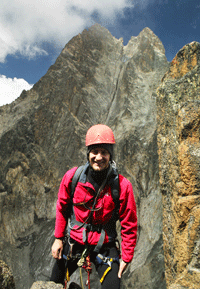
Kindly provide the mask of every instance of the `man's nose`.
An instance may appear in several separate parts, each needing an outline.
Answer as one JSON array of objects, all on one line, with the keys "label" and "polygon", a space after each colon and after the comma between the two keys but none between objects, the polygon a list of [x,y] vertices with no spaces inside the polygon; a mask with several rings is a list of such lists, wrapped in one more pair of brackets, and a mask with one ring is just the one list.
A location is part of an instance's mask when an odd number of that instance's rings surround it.
[{"label": "man's nose", "polygon": [[96,156],[97,161],[98,160],[101,160],[102,158],[102,154],[99,152]]}]

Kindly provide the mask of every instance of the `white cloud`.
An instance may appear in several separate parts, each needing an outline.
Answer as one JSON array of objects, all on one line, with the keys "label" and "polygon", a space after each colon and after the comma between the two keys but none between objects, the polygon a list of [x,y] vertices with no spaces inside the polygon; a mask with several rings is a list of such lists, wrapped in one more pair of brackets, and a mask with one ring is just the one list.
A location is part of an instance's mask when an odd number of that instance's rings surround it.
[{"label": "white cloud", "polygon": [[[0,62],[6,62],[6,56],[11,55],[22,56],[28,59],[41,55],[47,55],[48,53],[44,48],[52,45],[60,50],[71,38],[79,33],[85,28],[91,26],[94,22],[94,16],[95,14],[102,23],[114,24],[120,13],[122,17],[125,8],[132,7],[136,4],[143,5],[151,0],[62,0],[5,0],[1,2],[0,17]],[[11,102],[17,98],[21,93],[23,89],[27,90],[33,87],[23,79],[12,79],[0,74],[0,106]]]},{"label": "white cloud", "polygon": [[23,79],[19,79],[15,78],[13,79],[9,78],[5,78],[7,77],[3,75],[0,75],[0,106],[11,103],[13,101],[18,97],[19,97],[21,93],[24,89],[27,90],[31,89],[32,85],[31,85]]},{"label": "white cloud", "polygon": [[0,16],[0,62],[4,62],[8,54],[20,53],[29,58],[48,53],[42,49],[42,43],[47,42],[53,42],[59,47],[63,47],[72,37],[80,32],[86,27],[92,25],[92,14],[97,13],[101,19],[106,19],[110,22],[114,21],[118,13],[123,13],[124,8],[132,6],[137,1],[125,0],[71,0],[5,0],[1,3]]}]

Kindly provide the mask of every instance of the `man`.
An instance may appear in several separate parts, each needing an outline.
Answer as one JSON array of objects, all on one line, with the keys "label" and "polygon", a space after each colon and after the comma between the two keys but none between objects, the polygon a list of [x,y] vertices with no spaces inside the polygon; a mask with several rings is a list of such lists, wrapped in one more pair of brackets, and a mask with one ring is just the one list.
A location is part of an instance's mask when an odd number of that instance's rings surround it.
[{"label": "man", "polygon": [[[86,142],[88,163],[84,166],[72,196],[72,180],[77,168],[70,169],[64,176],[60,185],[56,210],[55,240],[52,249],[52,254],[56,261],[52,274],[51,280],[57,283],[63,283],[67,266],[70,275],[76,270],[79,259],[90,255],[91,260],[95,265],[100,278],[102,289],[116,289],[120,288],[120,279],[128,264],[132,260],[136,243],[137,233],[137,224],[136,207],[131,183],[124,177],[118,173],[113,165],[113,147],[115,143],[114,135],[111,129],[105,125],[99,124],[91,127],[86,134]],[[119,250],[116,244],[116,222],[118,218],[121,224],[121,261],[119,261]],[[67,226],[67,230],[68,242],[63,242]],[[71,197],[74,201],[71,210]],[[70,220],[68,224],[69,210],[70,212]],[[67,261],[62,256],[68,256]]]}]

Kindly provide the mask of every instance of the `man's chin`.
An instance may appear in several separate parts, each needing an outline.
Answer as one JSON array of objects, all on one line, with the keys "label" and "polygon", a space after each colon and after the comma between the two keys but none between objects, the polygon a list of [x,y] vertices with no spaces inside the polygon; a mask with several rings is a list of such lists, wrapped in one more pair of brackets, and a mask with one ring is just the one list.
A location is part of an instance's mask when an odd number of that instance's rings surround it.
[{"label": "man's chin", "polygon": [[105,166],[93,165],[92,167],[94,171],[101,171],[105,169]]},{"label": "man's chin", "polygon": [[94,172],[95,171],[100,171],[104,169],[101,167],[97,167],[99,166],[95,167],[97,166],[93,167]]}]

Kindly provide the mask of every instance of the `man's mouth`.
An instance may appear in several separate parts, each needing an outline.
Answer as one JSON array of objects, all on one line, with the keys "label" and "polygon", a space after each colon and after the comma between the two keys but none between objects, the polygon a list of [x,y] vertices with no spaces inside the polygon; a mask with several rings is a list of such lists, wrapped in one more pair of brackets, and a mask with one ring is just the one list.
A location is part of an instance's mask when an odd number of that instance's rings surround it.
[{"label": "man's mouth", "polygon": [[103,167],[105,163],[103,162],[95,162],[93,163],[94,165],[95,166],[99,168]]},{"label": "man's mouth", "polygon": [[104,164],[104,162],[100,161],[102,162],[94,162],[95,164],[100,166]]}]

